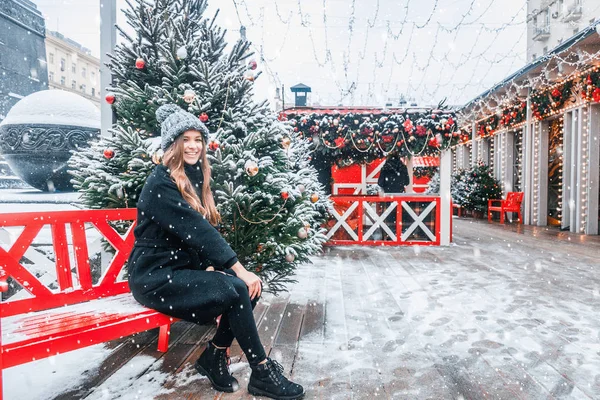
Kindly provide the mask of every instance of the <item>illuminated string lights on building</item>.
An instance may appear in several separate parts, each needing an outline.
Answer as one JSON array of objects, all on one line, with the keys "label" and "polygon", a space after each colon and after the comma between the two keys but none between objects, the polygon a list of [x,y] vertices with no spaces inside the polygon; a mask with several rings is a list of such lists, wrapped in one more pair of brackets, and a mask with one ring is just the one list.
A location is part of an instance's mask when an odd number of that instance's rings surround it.
[{"label": "illuminated string lights on building", "polygon": [[489,165],[493,171],[495,168],[495,136],[491,136],[486,139],[486,140],[489,144]]},{"label": "illuminated string lights on building", "polygon": [[[520,150],[516,152],[515,156],[517,159],[517,178],[518,176],[520,186],[519,191],[522,191],[523,179],[524,181],[523,172],[523,157],[522,153],[523,145],[523,129],[514,129],[515,137],[518,142],[517,149]],[[513,187],[513,191],[517,188]]]},{"label": "illuminated string lights on building", "polygon": [[503,185],[503,189],[507,192],[507,187],[508,185],[506,172],[507,170],[506,164],[507,152],[508,150],[506,144],[507,143],[506,138],[509,132],[504,131],[500,137],[501,142],[500,151],[500,179]]},{"label": "illuminated string lights on building", "polygon": [[563,208],[563,202],[562,198],[563,188],[563,174],[564,152],[564,117],[559,119],[560,126],[559,128],[560,132],[560,142],[559,146],[560,150],[558,158],[559,159],[558,174],[559,181],[558,190],[558,205],[557,209],[558,213],[558,219],[562,224]]},{"label": "illuminated string lights on building", "polygon": [[588,111],[589,105],[582,107],[582,118],[581,151],[581,185],[580,189],[581,199],[581,219],[580,232],[584,233],[586,228],[587,220],[588,198],[587,194],[588,190],[588,157],[589,149],[588,142],[589,124]]},{"label": "illuminated string lights on building", "polygon": [[457,151],[458,151],[455,146],[452,150],[452,171],[455,172],[457,171]]},{"label": "illuminated string lights on building", "polygon": [[534,125],[534,130],[533,134],[534,138],[533,161],[534,166],[533,171],[533,224],[537,225],[539,219],[538,216],[538,204],[540,195],[539,174],[540,152],[540,123],[536,121]]}]

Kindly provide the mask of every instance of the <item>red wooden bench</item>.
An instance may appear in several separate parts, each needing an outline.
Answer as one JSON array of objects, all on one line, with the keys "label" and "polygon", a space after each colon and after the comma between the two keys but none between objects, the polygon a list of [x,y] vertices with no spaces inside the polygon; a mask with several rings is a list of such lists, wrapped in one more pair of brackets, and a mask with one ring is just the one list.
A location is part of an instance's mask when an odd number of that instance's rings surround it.
[{"label": "red wooden bench", "polygon": [[[0,229],[4,229],[4,237],[9,232],[18,233],[17,239],[11,243],[8,249],[0,247],[0,291],[8,290],[7,278],[11,278],[24,289],[0,304],[0,400],[2,396],[2,369],[10,367],[159,327],[158,351],[167,351],[170,325],[175,319],[142,306],[132,297],[122,271],[134,243],[133,231],[137,214],[135,209],[113,209],[109,210],[80,210],[0,214]],[[49,286],[58,286],[53,289],[36,277],[26,266],[31,266],[31,260],[26,253],[39,233],[48,231],[55,257],[54,270],[56,281]],[[93,282],[88,251],[88,231],[95,230],[115,248],[115,254],[97,282]],[[125,234],[121,235],[112,227],[120,221],[132,221]],[[16,227],[24,227],[20,233]],[[71,235],[66,235],[68,226]]]},{"label": "red wooden bench", "polygon": [[[523,192],[508,192],[506,200],[498,199],[488,200],[488,221],[492,220],[492,211],[500,212],[500,222],[504,224],[504,216],[506,212],[514,212],[518,214],[519,223],[522,223],[521,204],[523,200],[524,194]],[[498,205],[494,205],[494,203],[499,203]]]}]

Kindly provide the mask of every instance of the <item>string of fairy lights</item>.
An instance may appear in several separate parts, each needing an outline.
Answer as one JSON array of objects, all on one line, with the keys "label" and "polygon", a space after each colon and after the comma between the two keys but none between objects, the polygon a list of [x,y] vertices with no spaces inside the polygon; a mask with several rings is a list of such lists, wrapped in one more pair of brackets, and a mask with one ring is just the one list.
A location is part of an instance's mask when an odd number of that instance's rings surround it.
[{"label": "string of fairy lights", "polygon": [[[503,22],[492,22],[493,1],[465,0],[456,13],[457,20],[441,21],[446,12],[443,1],[432,0],[426,4],[412,0],[396,5],[392,11],[382,0],[373,1],[367,13],[363,3],[353,0],[343,9],[331,0],[298,1],[284,4],[275,0],[265,0],[251,6],[247,0],[233,0],[239,24],[247,28],[250,40],[261,39],[276,32],[276,36],[283,39],[275,46],[265,47],[260,43],[259,55],[265,63],[275,63],[289,46],[300,40],[296,32],[302,32],[308,51],[298,55],[298,61],[316,66],[324,73],[306,78],[312,81],[314,86],[329,84],[327,94],[322,88],[318,94],[325,104],[380,105],[384,102],[404,97],[428,104],[437,103],[442,95],[463,96],[466,90],[474,95],[490,86],[491,79],[463,79],[454,83],[456,71],[474,64],[473,71],[479,71],[481,66],[505,65],[510,66],[524,60],[524,54],[515,50],[515,40],[509,40],[510,48],[503,44],[512,27],[524,31],[525,19],[524,5]],[[438,70],[440,65],[455,72],[451,79],[444,78],[450,71],[441,74]],[[465,37],[469,37],[468,52],[458,48]],[[273,83],[278,84],[280,76],[268,74]],[[498,72],[499,79],[511,71]],[[495,55],[487,55],[487,49],[495,50]],[[486,51],[481,52],[477,49],[487,45]],[[524,44],[522,37],[516,43]],[[424,37],[428,38],[424,47]],[[274,72],[279,68],[271,67]]]},{"label": "string of fairy lights", "polygon": [[581,148],[581,184],[579,188],[581,200],[581,214],[580,233],[584,233],[587,222],[588,197],[587,192],[589,187],[588,182],[588,170],[587,166],[588,152],[588,137],[589,129],[588,106],[582,108],[582,125]]}]

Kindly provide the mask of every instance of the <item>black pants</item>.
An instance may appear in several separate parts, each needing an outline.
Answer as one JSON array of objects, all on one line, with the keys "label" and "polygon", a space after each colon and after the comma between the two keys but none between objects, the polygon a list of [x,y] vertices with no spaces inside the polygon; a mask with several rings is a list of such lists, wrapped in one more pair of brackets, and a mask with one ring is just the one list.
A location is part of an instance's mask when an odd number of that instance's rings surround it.
[{"label": "black pants", "polygon": [[232,270],[225,270],[226,276],[237,292],[239,296],[239,301],[222,314],[218,328],[216,333],[212,340],[213,344],[218,347],[229,347],[235,338],[244,352],[251,366],[256,365],[267,357],[259,337],[257,328],[252,309],[253,310],[259,299],[258,297],[251,301],[249,295],[248,288],[244,282],[236,276]]}]

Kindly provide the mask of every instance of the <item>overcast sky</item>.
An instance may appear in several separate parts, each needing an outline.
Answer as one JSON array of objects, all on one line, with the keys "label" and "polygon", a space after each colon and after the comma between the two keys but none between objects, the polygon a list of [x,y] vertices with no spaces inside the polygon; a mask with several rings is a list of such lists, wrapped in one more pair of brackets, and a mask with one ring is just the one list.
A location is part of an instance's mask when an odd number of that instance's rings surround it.
[{"label": "overcast sky", "polygon": [[[312,100],[323,105],[362,105],[381,106],[389,99],[397,99],[401,96],[417,101],[420,105],[435,104],[444,98],[451,104],[463,104],[524,65],[526,61],[526,0],[210,0],[207,15],[211,17],[219,7],[218,23],[227,28],[232,40],[238,37],[241,24],[247,28],[247,36],[253,43],[259,68],[263,73],[256,83],[257,98],[270,98],[277,86],[286,85],[286,104],[292,102],[289,87],[301,82],[312,87]],[[99,56],[99,0],[33,0],[46,18],[47,28],[58,31],[91,49],[94,55]],[[125,26],[124,16],[118,15],[118,25]],[[118,9],[126,7],[125,1],[117,0]]]}]

